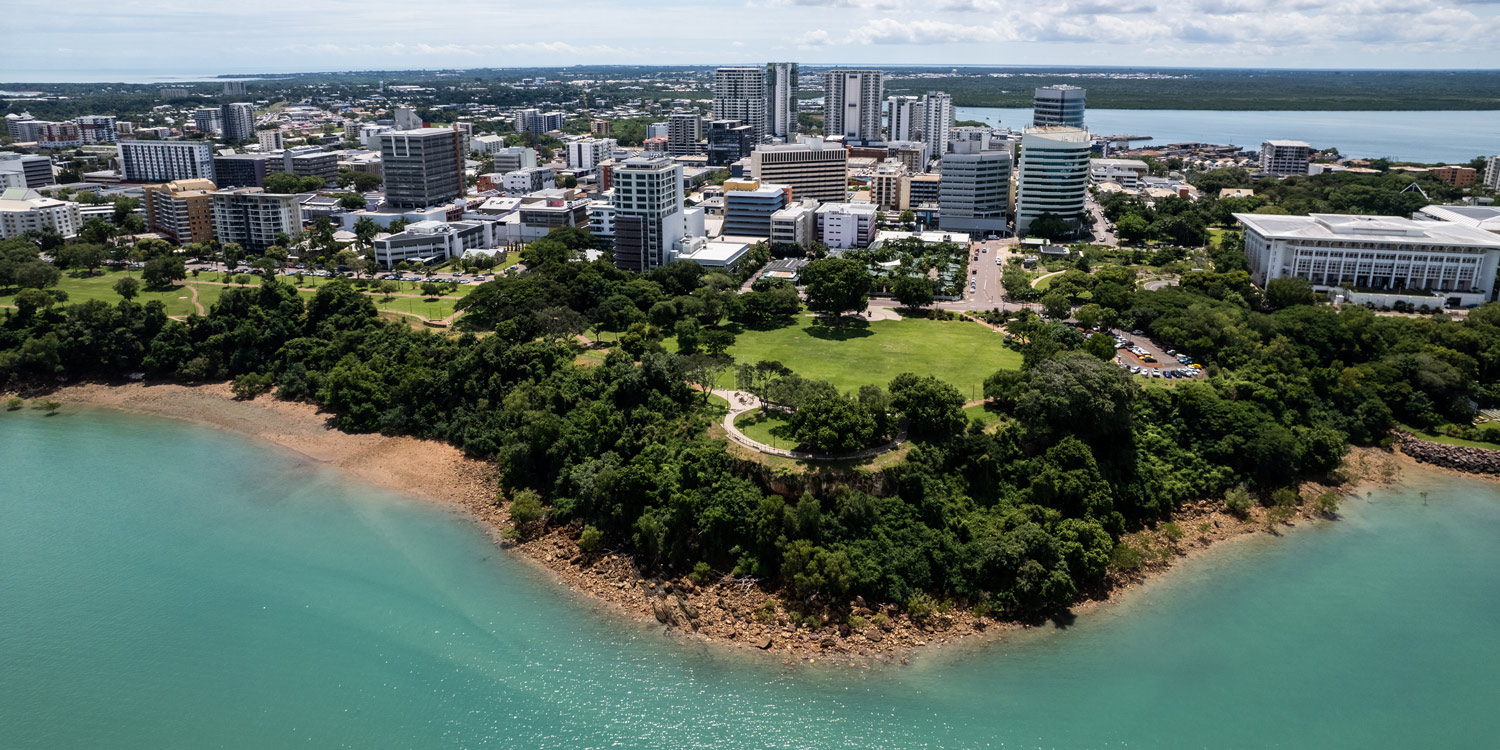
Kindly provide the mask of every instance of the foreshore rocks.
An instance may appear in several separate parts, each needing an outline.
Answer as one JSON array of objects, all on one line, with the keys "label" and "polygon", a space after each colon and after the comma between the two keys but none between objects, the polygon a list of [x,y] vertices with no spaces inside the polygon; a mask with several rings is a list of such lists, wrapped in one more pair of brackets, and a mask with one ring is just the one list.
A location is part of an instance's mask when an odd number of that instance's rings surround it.
[{"label": "foreshore rocks", "polygon": [[1423,440],[1409,433],[1397,432],[1397,441],[1401,452],[1420,462],[1468,473],[1496,475],[1500,475],[1500,450],[1493,450],[1451,445]]}]

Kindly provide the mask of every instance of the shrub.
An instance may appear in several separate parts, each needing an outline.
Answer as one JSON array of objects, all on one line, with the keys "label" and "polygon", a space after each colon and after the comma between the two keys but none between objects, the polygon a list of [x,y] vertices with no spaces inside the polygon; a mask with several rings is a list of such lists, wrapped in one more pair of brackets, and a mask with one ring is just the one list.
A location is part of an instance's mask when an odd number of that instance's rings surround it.
[{"label": "shrub", "polygon": [[753,615],[756,620],[763,623],[773,622],[776,618],[776,600],[768,598],[764,601],[760,607],[753,611]]},{"label": "shrub", "polygon": [[701,561],[696,563],[689,577],[694,583],[701,586],[709,582],[713,577],[712,571],[708,563]]},{"label": "shrub", "polygon": [[906,609],[909,616],[914,619],[919,619],[927,617],[937,611],[938,603],[928,594],[920,592],[911,596],[906,605]]},{"label": "shrub", "polygon": [[520,490],[515,493],[512,500],[510,511],[511,519],[517,527],[529,525],[541,519],[545,514],[538,494],[532,490]]},{"label": "shrub", "polygon": [[881,612],[876,614],[871,618],[870,623],[877,627],[884,627],[889,622],[889,618],[885,613]]},{"label": "shrub", "polygon": [[581,551],[589,554],[593,554],[597,553],[603,549],[603,532],[599,529],[590,525],[586,525],[583,530],[578,540],[578,545]]},{"label": "shrub", "polygon": [[1300,497],[1296,491],[1290,488],[1281,488],[1274,491],[1271,496],[1271,503],[1274,507],[1281,508],[1290,508],[1300,504]]},{"label": "shrub", "polygon": [[1250,494],[1244,486],[1240,485],[1229,490],[1225,496],[1225,505],[1227,510],[1240,519],[1247,517],[1253,504]]},{"label": "shrub", "polygon": [[236,398],[242,400],[252,400],[257,396],[267,392],[271,389],[273,382],[272,376],[268,374],[252,373],[247,373],[237,376],[232,383],[231,390]]},{"label": "shrub", "polygon": [[1320,513],[1324,515],[1331,516],[1336,514],[1341,503],[1341,499],[1337,493],[1332,490],[1328,490],[1320,494],[1314,501],[1314,508]]},{"label": "shrub", "polygon": [[20,396],[14,396],[7,400],[7,410],[14,411],[22,408],[24,401]]},{"label": "shrub", "polygon": [[852,630],[857,632],[865,629],[868,625],[868,623],[864,617],[857,615],[852,615],[847,619],[847,624]]},{"label": "shrub", "polygon": [[1181,526],[1175,522],[1170,521],[1160,525],[1159,529],[1166,538],[1170,540],[1175,541],[1182,539],[1185,533]]},{"label": "shrub", "polygon": [[1147,556],[1146,551],[1124,540],[1120,540],[1111,552],[1110,567],[1120,571],[1133,571],[1140,568],[1145,564]]}]

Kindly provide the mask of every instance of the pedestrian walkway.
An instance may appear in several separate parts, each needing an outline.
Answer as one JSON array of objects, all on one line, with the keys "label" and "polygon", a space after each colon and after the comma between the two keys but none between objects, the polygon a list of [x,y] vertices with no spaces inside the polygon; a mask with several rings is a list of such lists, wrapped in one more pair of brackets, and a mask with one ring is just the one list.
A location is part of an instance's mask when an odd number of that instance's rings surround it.
[{"label": "pedestrian walkway", "polygon": [[715,388],[712,393],[726,400],[730,406],[722,425],[731,439],[740,444],[758,452],[800,460],[829,461],[865,460],[896,449],[907,439],[904,423],[894,440],[883,445],[850,454],[824,454],[776,448],[754,440],[744,435],[733,423],[739,415],[764,405],[759,398],[747,392]]}]

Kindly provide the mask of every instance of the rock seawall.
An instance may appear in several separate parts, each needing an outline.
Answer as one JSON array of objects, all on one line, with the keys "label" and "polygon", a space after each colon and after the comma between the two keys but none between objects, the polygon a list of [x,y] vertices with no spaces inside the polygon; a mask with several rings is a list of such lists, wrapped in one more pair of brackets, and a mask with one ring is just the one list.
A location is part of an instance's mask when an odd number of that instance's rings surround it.
[{"label": "rock seawall", "polygon": [[1405,432],[1397,432],[1397,439],[1401,452],[1420,462],[1465,472],[1479,474],[1500,475],[1500,450],[1493,450],[1451,445],[1427,441]]}]

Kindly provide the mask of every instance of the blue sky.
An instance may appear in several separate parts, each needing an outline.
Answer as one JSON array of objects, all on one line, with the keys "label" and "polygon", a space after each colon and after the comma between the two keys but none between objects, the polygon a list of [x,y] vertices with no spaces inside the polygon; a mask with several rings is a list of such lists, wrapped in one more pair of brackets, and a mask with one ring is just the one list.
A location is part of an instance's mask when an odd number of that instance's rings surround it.
[{"label": "blue sky", "polygon": [[43,2],[15,3],[2,12],[11,33],[0,53],[0,80],[61,80],[65,70],[202,74],[365,69],[546,66],[595,63],[712,64],[793,60],[809,63],[1115,65],[1243,67],[1394,68],[1500,68],[1500,46],[1494,38],[1500,0],[877,0],[737,0],[523,3],[362,0],[209,0],[71,0],[66,14]]}]

